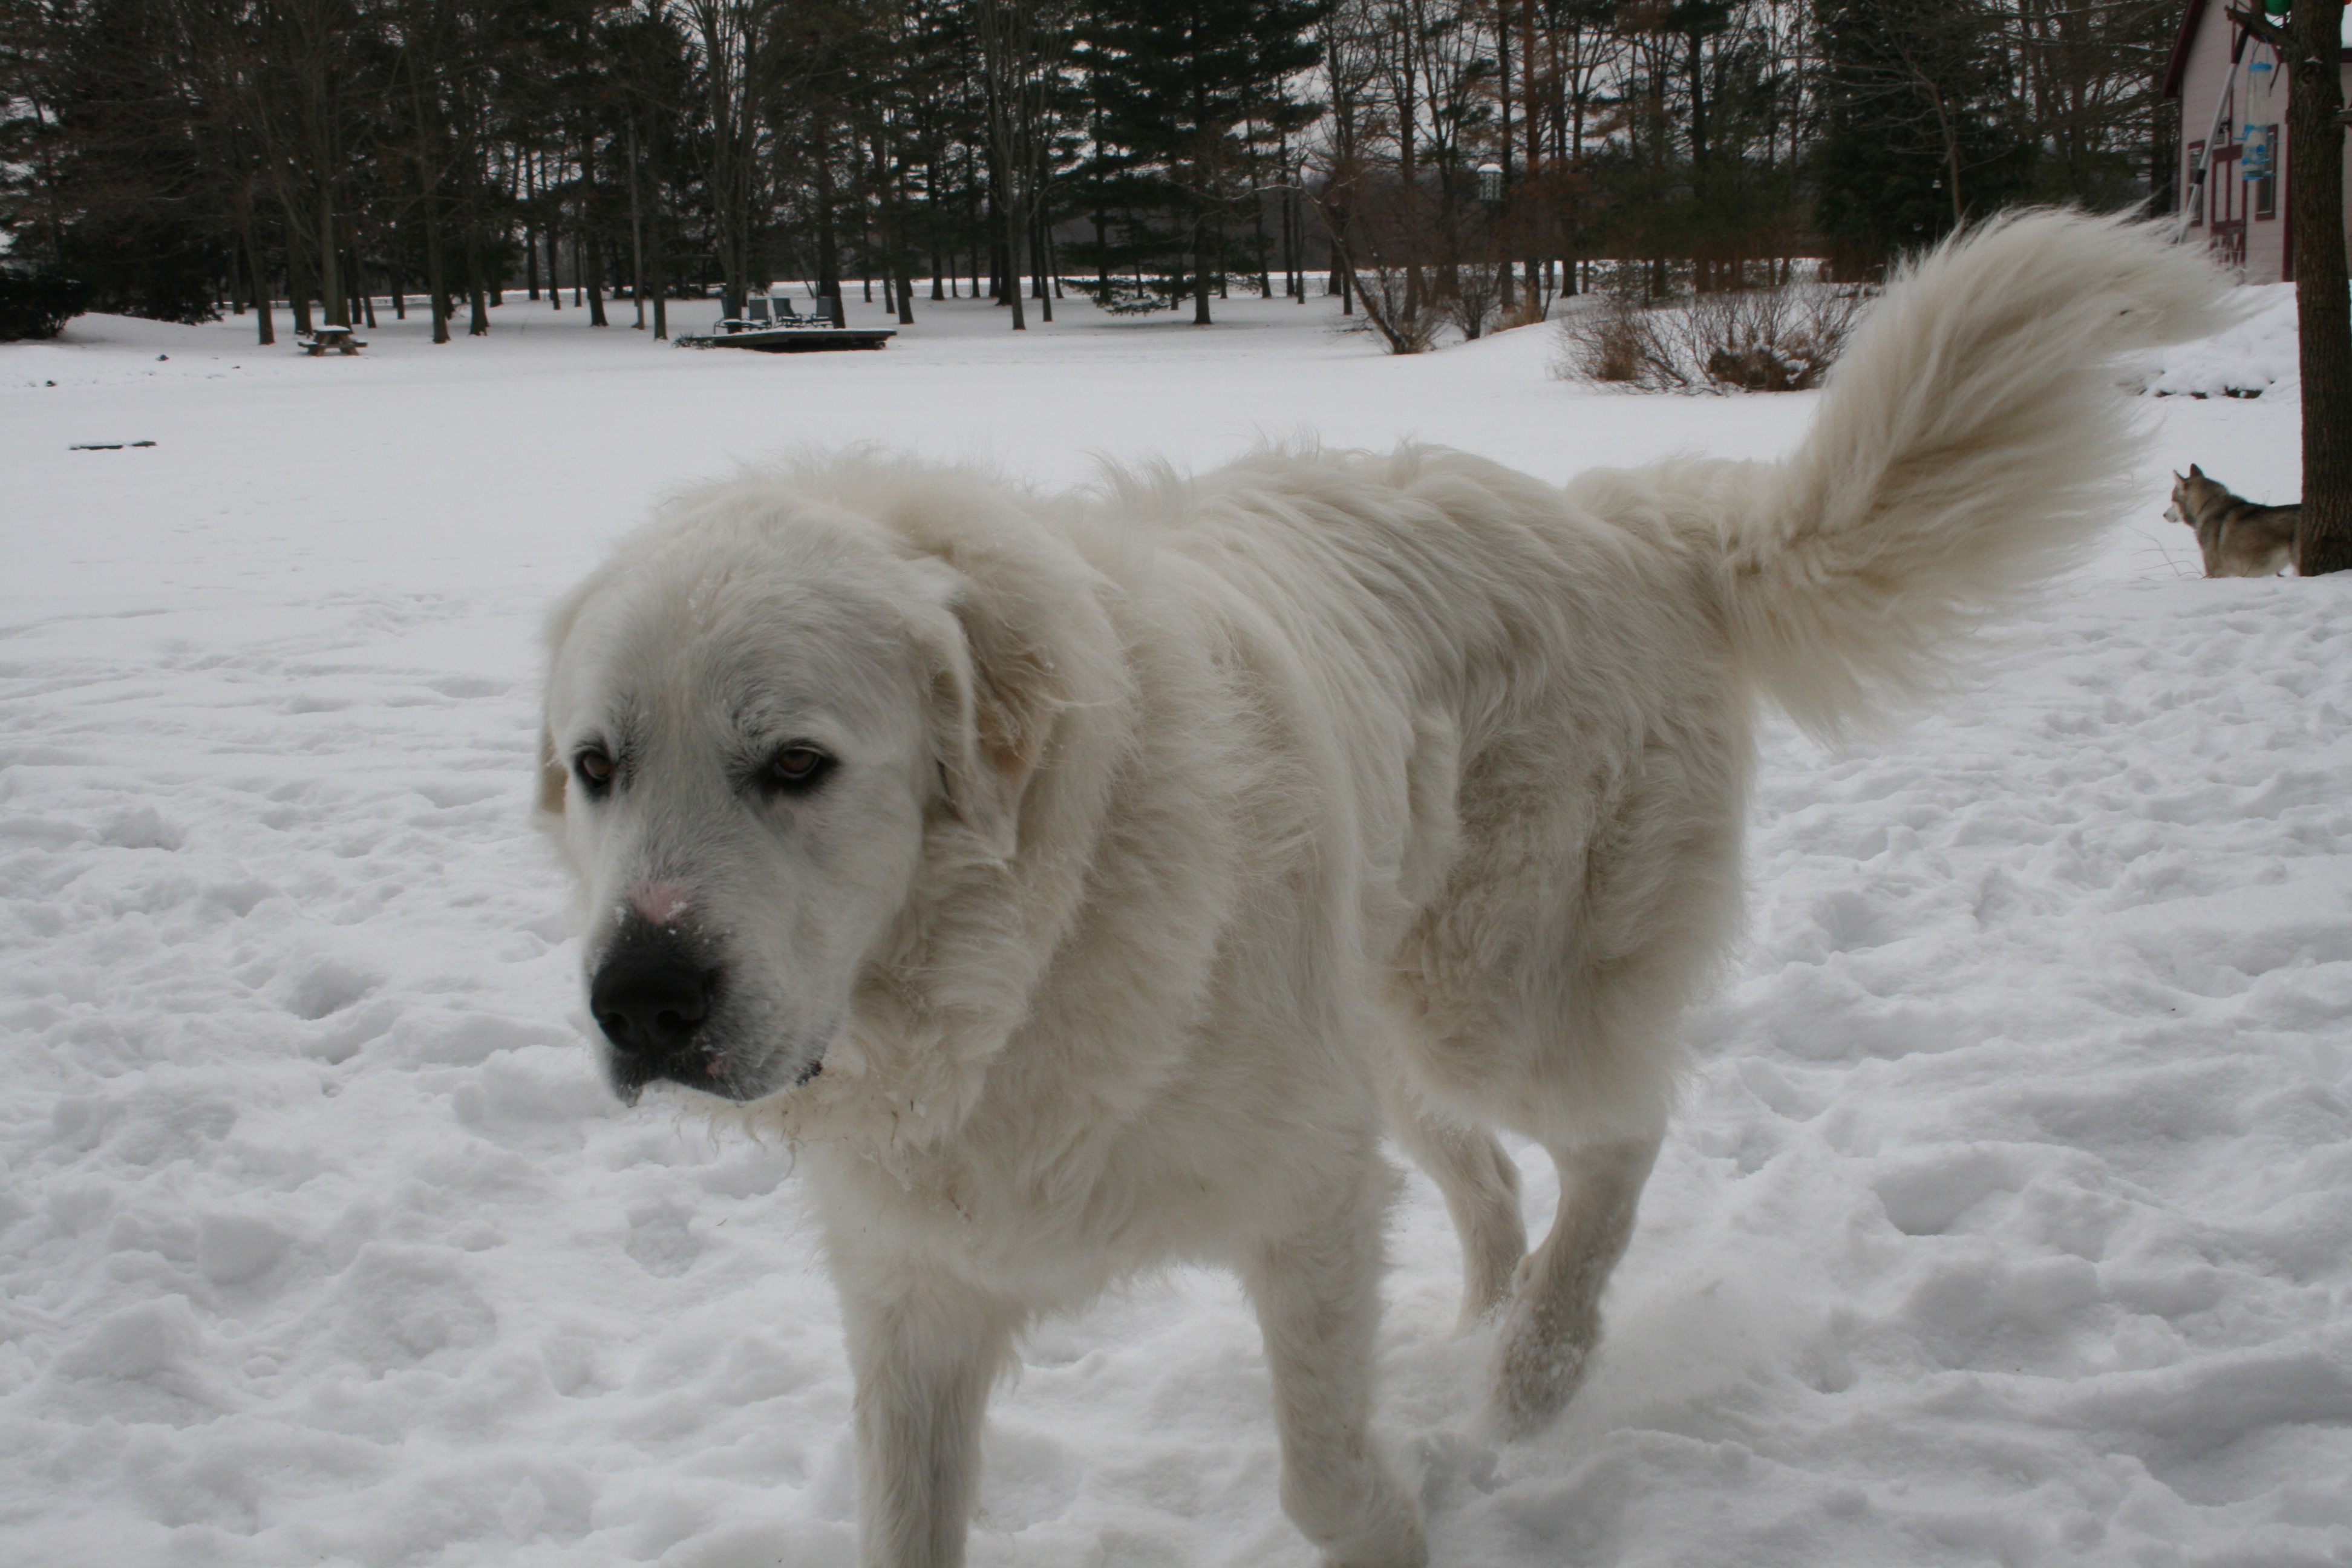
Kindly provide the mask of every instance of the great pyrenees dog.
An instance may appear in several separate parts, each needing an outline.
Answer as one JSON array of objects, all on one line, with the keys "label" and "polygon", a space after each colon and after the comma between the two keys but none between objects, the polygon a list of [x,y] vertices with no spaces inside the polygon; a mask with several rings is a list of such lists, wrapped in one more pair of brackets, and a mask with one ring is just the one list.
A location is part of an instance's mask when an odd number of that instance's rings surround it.
[{"label": "great pyrenees dog", "polygon": [[[1954,638],[2063,564],[2112,514],[2136,442],[2113,359],[2221,324],[2218,275],[2141,226],[2043,212],[1995,222],[1926,258],[1888,290],[1837,368],[1802,446],[1780,464],[1685,459],[1549,485],[1458,450],[1263,450],[1212,473],[1116,472],[1081,494],[1045,495],[973,471],[861,456],[747,475],[677,499],[557,606],[551,619],[539,808],[578,883],[589,1007],[618,1094],[664,1081],[725,1103],[795,1144],[843,1306],[854,1376],[863,1561],[877,1567],[959,1563],[973,1504],[985,1404],[1026,1324],[1173,1259],[1230,1266],[1262,1321],[1287,1512],[1335,1564],[1403,1566],[1427,1558],[1415,1494],[1370,1427],[1390,1135],[1443,1190],[1465,1255],[1465,1320],[1496,1320],[1491,1406],[1504,1436],[1538,1428],[1577,1390],[1676,1091],[1678,1014],[1719,963],[1739,916],[1741,826],[1759,701],[1826,734],[1933,680]],[[1541,1145],[1559,1170],[1558,1212],[1531,1252],[1502,1128]]]}]

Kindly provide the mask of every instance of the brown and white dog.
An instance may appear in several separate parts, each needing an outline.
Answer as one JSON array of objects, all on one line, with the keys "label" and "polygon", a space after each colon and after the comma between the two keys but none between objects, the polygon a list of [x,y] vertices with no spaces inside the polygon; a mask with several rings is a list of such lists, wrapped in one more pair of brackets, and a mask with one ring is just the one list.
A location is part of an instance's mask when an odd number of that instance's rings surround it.
[{"label": "brown and white dog", "polygon": [[2167,519],[2190,526],[2198,539],[2207,577],[2272,577],[2292,569],[2296,558],[2300,523],[2300,505],[2269,506],[2240,498],[2193,464],[2186,477],[2176,472],[2171,501],[2164,514]]}]

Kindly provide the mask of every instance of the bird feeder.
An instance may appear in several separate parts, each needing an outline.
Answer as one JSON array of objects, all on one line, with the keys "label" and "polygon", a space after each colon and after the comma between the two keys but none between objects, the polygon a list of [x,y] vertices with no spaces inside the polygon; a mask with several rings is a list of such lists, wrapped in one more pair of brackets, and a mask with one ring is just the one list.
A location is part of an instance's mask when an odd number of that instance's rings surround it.
[{"label": "bird feeder", "polygon": [[2252,181],[2269,178],[2274,174],[2274,160],[2270,133],[2271,93],[2275,72],[2273,61],[2256,58],[2248,63],[2247,114],[2242,129],[2239,173],[2242,180]]},{"label": "bird feeder", "polygon": [[1499,203],[1505,196],[1505,170],[1497,163],[1489,162],[1477,166],[1478,198],[1485,203]]}]

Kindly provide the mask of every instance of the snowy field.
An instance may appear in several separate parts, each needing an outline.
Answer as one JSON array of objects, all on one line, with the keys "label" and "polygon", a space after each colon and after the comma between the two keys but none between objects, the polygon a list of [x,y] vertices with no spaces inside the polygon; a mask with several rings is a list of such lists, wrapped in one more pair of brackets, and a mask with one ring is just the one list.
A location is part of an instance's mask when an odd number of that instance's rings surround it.
[{"label": "snowy field", "polygon": [[[1801,433],[1811,398],[1637,398],[1551,381],[1541,328],[1403,361],[1328,331],[1328,306],[1232,300],[1218,329],[1107,320],[1072,300],[1061,323],[1015,338],[985,304],[933,305],[882,353],[786,357],[680,351],[513,299],[488,339],[436,347],[388,318],[357,360],[254,348],[249,321],[189,328],[84,317],[61,342],[0,351],[0,1564],[834,1566],[854,1561],[848,1386],[837,1318],[785,1152],[713,1135],[658,1096],[625,1111],[593,1078],[562,888],[527,820],[540,610],[666,487],[800,443],[874,440],[1076,480],[1094,452],[1210,464],[1266,433],[1380,446],[1417,434],[1553,477],[1684,448],[1770,457]],[[2220,361],[2270,365],[2260,399],[2147,399],[2154,444],[2137,505],[2102,555],[1978,658],[1937,707],[1894,735],[1831,755],[1773,728],[1752,813],[1752,929],[1731,982],[1690,1020],[1698,1066],[1611,1296],[1612,1334],[1570,1415],[1537,1441],[1497,1446],[1479,1422],[1485,1338],[1450,1338],[1459,1277],[1441,1202],[1416,1175],[1394,1219],[1383,1425],[1423,1480],[1437,1562],[1471,1568],[2090,1563],[2271,1567],[2352,1563],[2352,580],[2201,581],[2189,530],[2160,520],[2170,468],[2192,462],[2258,500],[2294,496],[2297,409],[2274,297],[2258,329],[2148,371],[2155,385],[2214,391]],[[1229,1279],[1177,1271],[1038,1333],[993,1412],[973,1562],[993,1568],[1310,1568],[1278,1506],[1267,1384],[1253,1321]],[[1549,1163],[1523,1150],[1530,1217],[1549,1218]]]}]

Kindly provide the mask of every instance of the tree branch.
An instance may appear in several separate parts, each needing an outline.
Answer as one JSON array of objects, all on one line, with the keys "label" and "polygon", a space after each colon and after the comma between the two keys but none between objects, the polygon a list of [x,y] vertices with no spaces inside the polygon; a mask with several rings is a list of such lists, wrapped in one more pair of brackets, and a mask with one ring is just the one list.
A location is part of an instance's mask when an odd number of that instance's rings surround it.
[{"label": "tree branch", "polygon": [[2266,43],[2284,59],[2292,54],[2292,41],[2284,31],[2258,13],[2233,7],[2227,12],[2228,16],[2244,31]]}]

